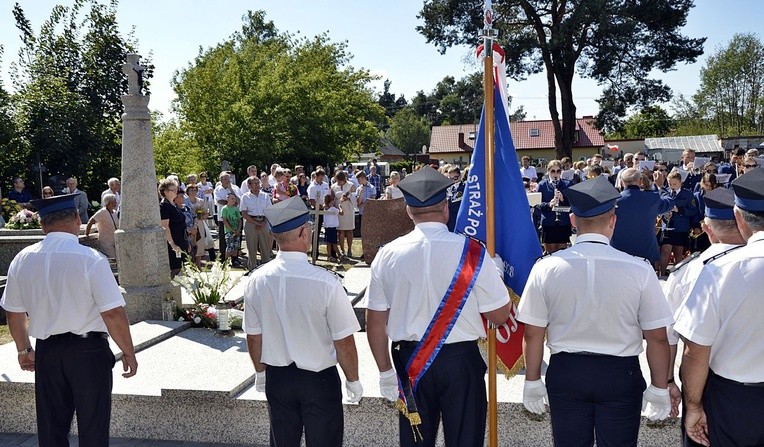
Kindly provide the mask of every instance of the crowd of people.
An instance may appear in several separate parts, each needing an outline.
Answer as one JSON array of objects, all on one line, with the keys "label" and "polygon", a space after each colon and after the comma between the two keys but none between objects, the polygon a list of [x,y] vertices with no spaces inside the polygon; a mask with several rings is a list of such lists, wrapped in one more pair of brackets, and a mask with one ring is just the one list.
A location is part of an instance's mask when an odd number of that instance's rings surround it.
[{"label": "crowd of people", "polygon": [[[689,253],[706,249],[711,243],[702,228],[705,194],[717,188],[728,188],[737,177],[758,167],[758,152],[754,149],[733,151],[727,162],[709,161],[700,166],[695,165],[695,150],[685,149],[679,163],[673,166],[661,161],[645,164],[648,155],[643,152],[625,154],[623,158],[615,161],[613,170],[602,166],[602,155],[593,155],[583,166],[575,167],[568,158],[550,161],[546,167],[546,174],[541,179],[524,177],[527,191],[541,193],[541,202],[534,207],[534,221],[539,229],[539,236],[546,253],[552,253],[568,246],[573,229],[568,217],[569,207],[564,195],[566,189],[576,184],[604,177],[621,192],[616,213],[619,217],[611,244],[620,250],[649,260],[661,277],[667,275],[669,263],[680,263]],[[521,175],[535,175],[536,171],[527,166],[521,166]]]},{"label": "crowd of people", "polygon": [[[634,154],[607,176],[597,158],[571,175],[570,160],[550,161],[546,177],[529,188],[541,193],[539,224],[546,255],[535,263],[521,297],[515,318],[525,324],[523,348],[526,369],[522,405],[532,413],[550,412],[554,444],[637,446],[641,411],[654,421],[677,416],[683,402],[683,426],[689,445],[763,445],[764,431],[757,419],[764,409],[764,369],[761,362],[764,331],[758,321],[764,310],[759,294],[764,282],[764,173],[753,156],[694,168],[694,151],[686,150],[681,163],[671,169],[659,162],[650,171],[639,166],[645,154]],[[158,185],[161,221],[174,274],[185,256],[200,260],[209,249],[210,215],[220,233],[217,255],[240,265],[242,236],[247,244],[249,267],[266,264],[252,272],[246,285],[243,329],[256,374],[255,387],[267,395],[272,445],[297,445],[304,432],[306,445],[343,445],[342,383],[336,365],[344,370],[347,401],[359,402],[363,395],[354,333],[361,328],[339,277],[309,263],[307,255],[322,217],[329,256],[351,257],[355,214],[369,200],[401,194],[415,230],[381,247],[372,263],[366,317],[367,340],[379,373],[379,390],[399,411],[399,441],[402,446],[434,445],[441,425],[446,445],[483,445],[486,422],[485,366],[476,342],[486,336],[482,318],[500,326],[510,319],[512,304],[503,280],[505,262],[475,241],[448,228],[464,194],[465,172],[454,166],[424,167],[406,176],[393,175],[384,192],[373,184],[377,172],[340,167],[330,176],[320,167],[309,174],[272,164],[269,175],[259,175],[252,165],[240,189],[229,172],[222,172],[213,187],[204,174],[163,178]],[[81,222],[75,182],[70,194],[33,201],[48,237],[17,255],[11,265],[2,305],[7,311],[22,370],[39,371],[36,386],[54,397],[38,400],[38,427],[48,436],[65,437],[75,408],[93,417],[93,424],[81,434],[81,443],[99,445],[107,434],[110,384],[102,380],[114,365],[114,356],[102,355],[107,330],[123,351],[124,377],[135,375],[137,364],[120,295],[105,259],[73,245]],[[61,284],[88,311],[62,317],[34,300],[50,295],[34,286],[48,276],[45,283]],[[87,222],[107,228],[120,204],[111,183],[103,198],[103,210]],[[696,224],[708,238],[706,251],[681,263]],[[56,413],[55,400],[69,383],[81,384],[83,393],[66,397],[67,411]],[[68,354],[96,352],[104,361],[97,365],[73,364]],[[664,253],[677,263],[664,288],[659,281]],[[685,341],[680,370],[681,391],[674,378],[678,339]],[[37,259],[50,255],[64,268],[41,271]],[[646,348],[650,386],[644,380],[637,357]],[[552,355],[543,381],[542,366],[545,342]],[[50,375],[50,365],[69,372],[73,377]],[[98,383],[81,383],[81,376],[97,376]],[[733,170],[725,182],[718,179],[724,170]],[[575,227],[576,241],[568,246]],[[30,335],[39,341],[33,350]]]}]

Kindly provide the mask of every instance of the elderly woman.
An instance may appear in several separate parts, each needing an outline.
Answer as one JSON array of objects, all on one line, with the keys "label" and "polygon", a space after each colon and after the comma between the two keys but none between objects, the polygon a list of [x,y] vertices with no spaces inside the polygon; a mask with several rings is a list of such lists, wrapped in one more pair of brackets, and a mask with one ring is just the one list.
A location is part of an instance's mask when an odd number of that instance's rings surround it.
[{"label": "elderly woman", "polygon": [[115,238],[114,233],[119,227],[119,217],[115,211],[117,207],[117,198],[115,194],[108,193],[103,196],[102,203],[102,207],[88,220],[85,231],[85,235],[89,236],[93,225],[95,224],[97,228],[98,242],[99,249],[109,258],[116,258]]},{"label": "elderly woman", "polygon": [[171,273],[171,277],[175,276],[180,272],[183,260],[187,258],[188,244],[186,237],[186,220],[184,214],[175,206],[174,201],[178,193],[179,186],[177,182],[170,178],[166,178],[159,182],[158,192],[162,198],[160,205],[160,224],[164,228],[168,251]]},{"label": "elderly woman", "polygon": [[[341,257],[345,256],[352,257],[353,230],[355,229],[355,204],[357,199],[355,193],[356,189],[354,185],[348,182],[347,173],[342,170],[338,170],[335,175],[334,182],[331,188],[335,197],[335,205],[343,211],[339,216],[338,236],[339,248]],[[346,246],[347,250],[343,250]]]},{"label": "elderly woman", "polygon": [[389,200],[394,199],[403,198],[403,194],[401,190],[397,186],[400,181],[400,174],[396,171],[391,171],[389,179],[389,186],[386,187],[385,192],[385,199]]}]

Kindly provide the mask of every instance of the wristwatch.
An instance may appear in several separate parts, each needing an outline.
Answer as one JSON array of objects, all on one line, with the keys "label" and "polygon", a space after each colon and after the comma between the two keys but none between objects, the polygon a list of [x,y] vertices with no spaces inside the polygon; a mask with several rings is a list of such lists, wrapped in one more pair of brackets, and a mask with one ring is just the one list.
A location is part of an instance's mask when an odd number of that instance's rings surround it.
[{"label": "wristwatch", "polygon": [[20,356],[28,354],[34,351],[34,350],[31,346],[19,351],[18,350],[18,355]]}]

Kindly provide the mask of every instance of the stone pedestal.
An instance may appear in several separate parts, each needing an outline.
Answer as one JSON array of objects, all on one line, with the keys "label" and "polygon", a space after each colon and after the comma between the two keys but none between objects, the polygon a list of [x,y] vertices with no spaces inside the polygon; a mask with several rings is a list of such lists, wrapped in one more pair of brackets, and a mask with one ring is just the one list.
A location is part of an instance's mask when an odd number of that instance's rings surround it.
[{"label": "stone pedestal", "polygon": [[123,115],[122,154],[122,198],[120,212],[120,228],[115,234],[120,283],[125,290],[125,300],[127,304],[127,313],[131,323],[149,319],[158,320],[162,318],[162,301],[173,299],[180,306],[180,290],[170,284],[170,271],[164,231],[160,224],[160,218],[150,116],[148,107],[149,97],[141,94],[137,74],[141,69],[138,55],[128,54],[127,63],[123,68],[129,79],[129,94],[121,97],[126,110]]}]

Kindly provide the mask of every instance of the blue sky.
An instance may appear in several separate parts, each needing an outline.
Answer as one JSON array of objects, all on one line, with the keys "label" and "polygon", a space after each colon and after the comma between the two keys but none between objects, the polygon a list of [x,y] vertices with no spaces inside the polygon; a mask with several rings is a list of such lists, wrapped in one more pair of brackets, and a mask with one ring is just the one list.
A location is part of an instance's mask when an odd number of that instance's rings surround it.
[{"label": "blue sky", "polygon": [[[416,0],[330,0],[314,1],[298,0],[290,2],[282,0],[121,0],[117,19],[125,35],[134,26],[141,53],[148,54],[151,50],[156,70],[152,85],[151,108],[167,113],[174,94],[169,84],[174,71],[187,66],[197,54],[200,46],[206,48],[224,40],[241,27],[241,18],[247,10],[263,9],[279,30],[309,36],[327,32],[332,41],[348,41],[349,52],[354,55],[352,66],[365,68],[392,81],[391,90],[410,99],[418,90],[431,91],[437,82],[447,75],[459,78],[479,69],[473,58],[474,49],[465,47],[449,49],[446,55],[442,55],[414,29],[420,22],[416,17],[423,3]],[[708,37],[704,55],[696,64],[679,66],[677,71],[660,75],[675,93],[694,94],[699,84],[699,72],[708,54],[728,42],[736,32],[757,32],[764,9],[764,0],[696,0],[684,32],[691,37]],[[523,105],[530,119],[549,119],[544,75],[536,75],[522,82],[510,81],[508,93],[514,97],[513,107]],[[12,13],[13,1],[4,1],[0,11],[0,42],[5,48],[1,66],[3,85],[11,89],[7,66],[16,59],[20,42]],[[598,111],[596,100],[602,89],[592,81],[577,79],[573,85],[578,116],[593,115]],[[36,31],[49,15],[53,4],[71,5],[72,0],[19,0]],[[379,92],[382,88],[382,80],[373,85]]]}]

